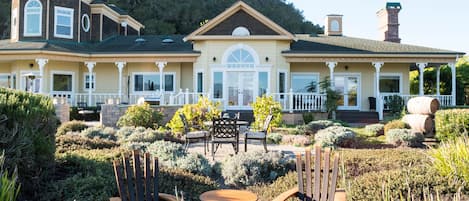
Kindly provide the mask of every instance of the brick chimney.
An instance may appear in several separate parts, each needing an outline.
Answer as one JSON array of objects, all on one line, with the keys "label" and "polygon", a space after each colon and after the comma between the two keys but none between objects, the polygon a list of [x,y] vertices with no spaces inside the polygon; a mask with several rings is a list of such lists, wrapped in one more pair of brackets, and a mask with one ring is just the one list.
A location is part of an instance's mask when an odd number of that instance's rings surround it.
[{"label": "brick chimney", "polygon": [[342,15],[332,14],[326,16],[325,27],[325,35],[330,36],[341,36],[343,35],[342,24]]},{"label": "brick chimney", "polygon": [[387,3],[386,4],[386,8],[379,10],[377,13],[379,20],[379,29],[381,33],[380,34],[383,41],[393,42],[396,43],[400,43],[401,39],[399,37],[399,28],[398,15],[400,11],[402,8],[400,3],[398,2],[389,2]]}]

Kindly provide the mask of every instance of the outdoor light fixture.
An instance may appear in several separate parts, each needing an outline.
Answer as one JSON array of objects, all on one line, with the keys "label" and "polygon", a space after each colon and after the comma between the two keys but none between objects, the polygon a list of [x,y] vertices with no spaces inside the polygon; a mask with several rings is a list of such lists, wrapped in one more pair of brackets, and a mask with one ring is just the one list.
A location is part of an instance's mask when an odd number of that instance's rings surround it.
[{"label": "outdoor light fixture", "polygon": [[214,57],[212,59],[214,63],[216,61],[216,57]]},{"label": "outdoor light fixture", "polygon": [[348,70],[349,66],[348,68],[348,65],[345,65],[344,69],[345,67],[345,70]]},{"label": "outdoor light fixture", "polygon": [[269,57],[265,57],[265,61],[268,62],[269,61]]},{"label": "outdoor light fixture", "polygon": [[29,65],[30,68],[33,68],[34,66],[33,62],[32,64],[31,62]]},{"label": "outdoor light fixture", "polygon": [[33,85],[34,81],[36,78],[40,78],[41,77],[34,74],[31,72],[23,75],[21,76],[26,77],[27,77],[30,82],[29,84],[30,88],[30,91],[32,94],[33,90]]}]

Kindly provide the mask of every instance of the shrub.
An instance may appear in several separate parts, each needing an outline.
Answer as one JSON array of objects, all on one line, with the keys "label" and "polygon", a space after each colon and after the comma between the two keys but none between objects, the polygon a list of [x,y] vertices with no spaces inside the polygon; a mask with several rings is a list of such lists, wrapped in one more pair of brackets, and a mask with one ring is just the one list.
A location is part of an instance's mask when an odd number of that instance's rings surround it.
[{"label": "shrub", "polygon": [[83,122],[81,121],[77,121],[73,120],[75,121],[71,121],[61,124],[57,130],[56,136],[59,136],[67,134],[69,132],[80,132],[89,127]]},{"label": "shrub", "polygon": [[435,120],[436,138],[443,141],[456,138],[462,136],[469,136],[469,109],[452,109],[450,110],[440,110],[436,112],[435,116]]},{"label": "shrub", "polygon": [[20,185],[19,185],[17,180],[17,178],[18,180],[16,168],[12,175],[8,174],[8,170],[5,170],[3,166],[5,161],[4,152],[0,157],[0,200],[5,201],[16,201],[20,190]]},{"label": "shrub", "polygon": [[165,134],[157,131],[150,128],[138,127],[122,127],[116,132],[116,136],[118,137],[119,142],[123,143],[132,142],[145,142],[152,143],[158,140],[160,140],[164,139]]},{"label": "shrub", "polygon": [[204,176],[198,175],[194,175],[194,174],[176,169],[166,169],[164,168],[160,170],[159,183],[160,192],[166,193],[174,195],[175,186],[179,190],[183,192],[185,199],[190,200],[199,200],[199,195],[207,191],[218,189],[218,184],[209,178]]},{"label": "shrub", "polygon": [[266,153],[258,151],[254,152],[250,152],[240,153],[234,156],[223,159],[225,160],[222,163],[222,176],[225,180],[225,184],[229,185],[240,186],[247,186],[255,184],[260,183],[270,182],[274,180],[278,177],[284,175],[288,171],[287,166],[289,162],[281,153],[275,152],[270,152]]},{"label": "shrub", "polygon": [[386,135],[386,140],[387,142],[396,146],[418,147],[422,146],[423,144],[424,138],[423,134],[413,131],[409,129],[390,129]]},{"label": "shrub", "polygon": [[350,129],[345,127],[339,126],[334,126],[318,131],[315,137],[316,144],[317,143],[323,147],[330,147],[334,148],[339,147],[349,147],[354,143],[355,137],[355,133]]},{"label": "shrub", "polygon": [[200,97],[197,104],[187,104],[177,110],[173,117],[170,121],[166,126],[170,128],[173,133],[181,133],[184,127],[183,123],[178,114],[184,114],[187,119],[190,128],[196,127],[203,128],[207,127],[202,123],[205,121],[211,121],[215,117],[219,117],[221,112],[218,108],[220,106],[220,102],[211,102],[208,98],[204,97]]},{"label": "shrub", "polygon": [[276,179],[271,185],[270,183],[266,184],[260,184],[252,186],[247,187],[247,189],[257,195],[259,201],[270,201],[272,200],[282,193],[287,191],[299,185],[297,183],[298,177],[296,172],[290,172],[285,175]]},{"label": "shrub", "polygon": [[329,120],[316,120],[318,121],[313,121],[304,126],[305,134],[307,135],[311,135],[315,134],[320,130],[327,128],[331,126],[343,126],[340,123]]},{"label": "shrub", "polygon": [[0,88],[0,113],[5,115],[9,118],[6,122],[0,125],[0,147],[4,150],[7,161],[5,161],[5,169],[11,172],[17,167],[19,180],[22,187],[20,198],[35,200],[34,196],[37,192],[40,186],[47,181],[48,176],[53,173],[55,145],[55,134],[59,122],[55,114],[55,110],[50,97],[23,92]]},{"label": "shrub", "polygon": [[74,150],[83,149],[107,149],[119,146],[120,145],[116,142],[111,140],[98,138],[89,138],[69,133],[69,134],[57,136],[56,139],[56,147],[58,153],[61,153]]},{"label": "shrub", "polygon": [[269,133],[267,136],[267,143],[272,144],[279,144],[282,140],[283,135],[279,133]]},{"label": "shrub", "polygon": [[255,120],[253,124],[253,128],[257,129],[261,129],[264,124],[265,120],[269,114],[272,114],[273,116],[272,120],[269,127],[271,127],[269,128],[281,126],[280,125],[282,121],[282,109],[280,103],[274,100],[272,96],[268,96],[264,95],[261,97],[257,97],[255,102],[252,105]]},{"label": "shrub", "polygon": [[404,107],[404,102],[401,96],[397,95],[393,95],[387,99],[385,104],[387,104],[389,108],[390,112],[392,115],[397,116],[403,111]]},{"label": "shrub", "polygon": [[384,135],[384,125],[382,124],[370,124],[365,126],[365,130],[369,135],[373,136],[377,136]]},{"label": "shrub", "polygon": [[438,171],[440,175],[444,176],[456,181],[465,182],[469,181],[469,145],[468,147],[469,142],[468,138],[460,138],[448,141],[441,144],[439,148],[430,150],[430,155],[432,159],[433,167]]},{"label": "shrub", "polygon": [[156,111],[151,108],[149,104],[145,103],[144,104],[138,105],[134,105],[128,108],[124,115],[120,117],[117,123],[117,126],[120,127],[128,126],[139,127],[139,126],[147,128],[158,128],[159,125],[163,118],[163,114],[160,112]]},{"label": "shrub", "polygon": [[303,112],[303,119],[305,124],[307,124],[312,121],[314,121],[314,113],[309,112],[305,112],[304,114]]},{"label": "shrub", "polygon": [[310,138],[311,137],[300,135],[284,135],[282,138],[281,144],[285,144],[297,146],[307,146],[313,143],[312,142]]},{"label": "shrub", "polygon": [[176,162],[176,167],[190,172],[196,174],[201,174],[206,176],[210,176],[212,173],[212,168],[208,161],[203,155],[197,154],[189,154],[185,156],[178,158]]},{"label": "shrub", "polygon": [[80,133],[81,136],[89,138],[97,138],[110,140],[117,141],[116,132],[113,128],[109,127],[91,127],[84,130]]},{"label": "shrub", "polygon": [[387,132],[392,129],[408,129],[411,127],[408,124],[400,120],[393,120],[389,122],[384,126],[384,132],[387,136]]},{"label": "shrub", "polygon": [[171,167],[175,166],[177,164],[175,163],[178,158],[183,157],[187,154],[181,144],[164,141],[157,141],[147,146],[147,151],[155,157],[158,157],[160,162],[165,165]]}]

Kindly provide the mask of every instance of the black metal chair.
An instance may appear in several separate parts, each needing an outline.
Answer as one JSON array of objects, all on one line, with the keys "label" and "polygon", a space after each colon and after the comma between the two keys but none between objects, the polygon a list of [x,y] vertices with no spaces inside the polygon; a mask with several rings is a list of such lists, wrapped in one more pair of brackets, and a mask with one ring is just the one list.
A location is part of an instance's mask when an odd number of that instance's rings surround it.
[{"label": "black metal chair", "polygon": [[86,119],[86,115],[94,114],[94,111],[93,110],[89,110],[88,106],[86,102],[77,102],[77,107],[78,115],[79,113],[82,117],[82,120],[85,121]]},{"label": "black metal chair", "polygon": [[239,120],[240,118],[240,112],[232,113],[234,112],[229,112],[223,111],[225,112],[221,112],[220,118],[233,118]]},{"label": "black metal chair", "polygon": [[267,152],[267,136],[270,124],[272,120],[273,116],[274,115],[268,115],[265,120],[263,125],[262,130],[258,131],[249,131],[245,132],[244,142],[245,148],[245,153],[247,150],[247,144],[248,140],[258,140],[262,141],[264,146],[265,152]]},{"label": "black metal chair", "polygon": [[184,146],[187,151],[188,148],[190,143],[194,140],[198,140],[202,139],[204,142],[204,154],[206,154],[208,147],[207,138],[209,137],[210,133],[209,131],[205,131],[200,129],[198,126],[192,125],[192,128],[198,129],[195,131],[191,131],[191,127],[188,122],[186,117],[183,113],[179,113],[179,115],[182,121],[184,126],[183,133],[185,140],[185,146]]},{"label": "black metal chair", "polygon": [[235,150],[235,154],[237,154],[239,150],[239,132],[237,123],[237,119],[233,118],[218,118],[213,120],[212,129],[212,139],[211,143],[212,147],[211,151],[212,153],[212,159],[214,159],[214,156],[217,150],[221,144],[230,144],[232,145],[234,150]]}]

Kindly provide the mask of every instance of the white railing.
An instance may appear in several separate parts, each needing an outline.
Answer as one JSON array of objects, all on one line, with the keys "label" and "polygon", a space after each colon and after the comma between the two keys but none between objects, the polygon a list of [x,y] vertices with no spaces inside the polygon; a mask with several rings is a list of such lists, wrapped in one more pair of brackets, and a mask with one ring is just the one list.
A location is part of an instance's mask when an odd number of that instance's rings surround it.
[{"label": "white railing", "polygon": [[[395,95],[397,95],[401,97],[402,99],[402,104],[405,105],[407,104],[408,100],[414,97],[418,97],[420,95],[412,95],[394,94],[381,94],[381,104],[383,109],[385,110],[389,110],[389,104],[387,104],[392,98]],[[425,95],[423,96],[435,98],[440,101],[440,107],[449,106],[453,105],[452,104],[452,99],[453,99],[452,95]]]},{"label": "white railing", "polygon": [[98,104],[110,103],[108,102],[111,101],[115,104],[136,104],[140,98],[156,98],[160,100],[160,105],[180,105],[197,103],[201,96],[208,96],[208,93],[189,92],[187,88],[184,92],[182,89],[177,93],[170,92],[160,93],[138,93],[127,95],[123,95],[121,96],[117,93],[91,93],[91,103],[89,103],[89,93],[50,93],[49,95],[54,98],[57,98],[63,100],[69,104],[75,106],[81,102],[85,103],[89,106],[96,106],[98,102]]},{"label": "white railing", "polygon": [[287,93],[273,93],[269,94],[275,99],[273,100],[280,102],[282,107],[283,111],[291,112],[298,111],[325,111],[325,105],[327,96],[326,94],[310,93],[295,93],[291,90]]}]

